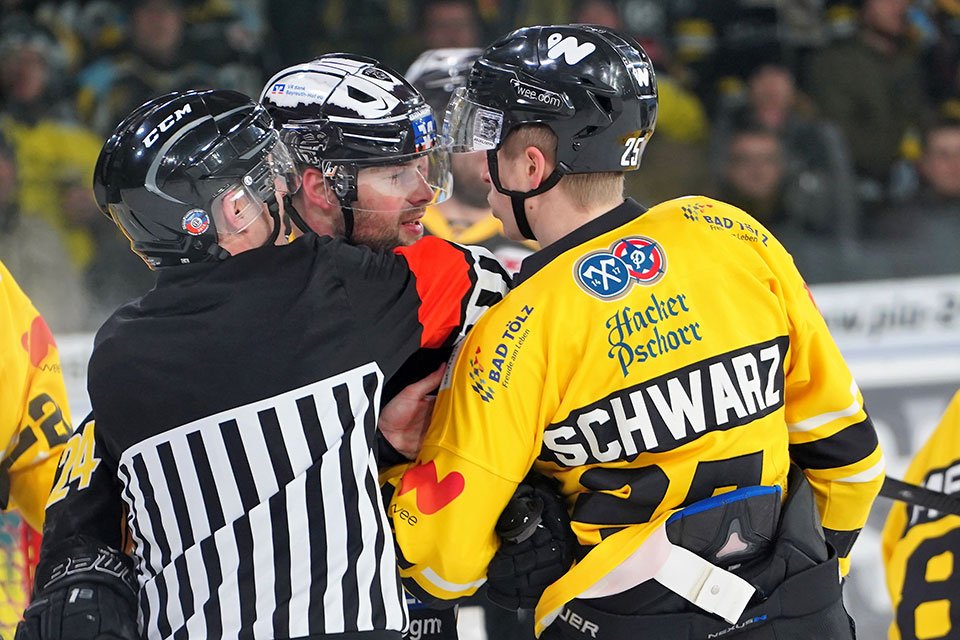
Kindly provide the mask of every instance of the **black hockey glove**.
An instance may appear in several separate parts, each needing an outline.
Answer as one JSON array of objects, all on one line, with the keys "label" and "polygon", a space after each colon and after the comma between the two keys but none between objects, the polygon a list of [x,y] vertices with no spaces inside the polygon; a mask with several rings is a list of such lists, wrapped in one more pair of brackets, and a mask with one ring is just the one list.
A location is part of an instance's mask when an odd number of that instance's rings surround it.
[{"label": "black hockey glove", "polygon": [[51,562],[42,562],[37,566],[35,596],[17,627],[15,640],[140,640],[137,624],[137,583],[133,562],[129,557],[105,546],[97,545],[89,540],[74,538],[67,549],[55,554],[56,559]]},{"label": "black hockey glove", "polygon": [[498,520],[496,531],[501,538],[501,546],[489,565],[487,573],[487,597],[495,604],[509,610],[534,609],[545,588],[562,576],[573,563],[577,541],[572,531],[564,500],[559,494],[556,482],[532,471],[519,486]]}]

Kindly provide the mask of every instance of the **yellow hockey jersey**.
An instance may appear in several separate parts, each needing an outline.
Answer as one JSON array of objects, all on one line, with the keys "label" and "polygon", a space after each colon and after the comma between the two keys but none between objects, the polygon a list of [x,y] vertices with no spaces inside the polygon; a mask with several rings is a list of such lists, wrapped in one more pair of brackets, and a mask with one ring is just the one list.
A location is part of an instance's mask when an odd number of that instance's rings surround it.
[{"label": "yellow hockey jersey", "polygon": [[882,455],[860,393],[789,254],[759,223],[739,209],[705,197],[686,197],[645,210],[631,199],[525,260],[512,291],[476,323],[446,375],[421,453],[415,462],[388,475],[399,479],[387,511],[394,525],[405,584],[424,599],[453,599],[472,594],[485,580],[485,568],[499,545],[493,529],[500,513],[530,468],[560,480],[579,542],[591,549],[569,572],[545,591],[536,612],[538,634],[573,597],[623,587],[624,571],[615,572],[675,510],[725,490],[748,485],[784,485],[791,460],[803,468],[814,489],[825,531],[844,557],[862,525],[883,479]]},{"label": "yellow hockey jersey", "polygon": [[18,509],[30,525],[37,531],[41,530],[45,504],[52,485],[62,447],[72,433],[72,429],[58,351],[52,335],[45,322],[4,265],[0,263],[0,347],[0,447],[2,451],[0,466],[0,507]]},{"label": "yellow hockey jersey", "polygon": [[[888,634],[889,640],[916,640],[924,638],[960,638],[960,624],[956,623],[960,609],[960,516],[946,514],[896,501],[891,509],[882,534],[882,548],[887,584],[894,610],[894,619]],[[905,476],[906,481],[960,498],[960,391],[953,398],[936,430],[914,458]]]}]

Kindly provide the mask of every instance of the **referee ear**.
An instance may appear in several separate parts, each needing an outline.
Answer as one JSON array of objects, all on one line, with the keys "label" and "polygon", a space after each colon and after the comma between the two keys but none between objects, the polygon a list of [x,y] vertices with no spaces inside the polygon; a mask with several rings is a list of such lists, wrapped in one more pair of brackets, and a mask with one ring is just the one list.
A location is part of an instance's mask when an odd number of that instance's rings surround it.
[{"label": "referee ear", "polygon": [[302,178],[302,184],[300,192],[309,208],[317,208],[325,212],[329,212],[339,208],[339,202],[320,170],[314,167],[308,167],[303,171]]}]

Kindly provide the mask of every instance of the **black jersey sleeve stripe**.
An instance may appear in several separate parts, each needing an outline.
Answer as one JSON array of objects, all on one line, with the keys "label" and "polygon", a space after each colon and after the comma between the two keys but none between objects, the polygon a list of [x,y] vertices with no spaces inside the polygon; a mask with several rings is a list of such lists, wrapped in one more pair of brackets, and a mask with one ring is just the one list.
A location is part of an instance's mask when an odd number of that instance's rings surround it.
[{"label": "black jersey sleeve stripe", "polygon": [[861,530],[859,529],[848,531],[842,531],[824,528],[824,534],[827,542],[831,544],[836,549],[838,556],[843,557],[848,556]]},{"label": "black jersey sleeve stripe", "polygon": [[[199,431],[188,434],[187,438],[192,459],[197,472],[198,480],[202,487],[215,487],[216,483],[202,438],[201,433]],[[202,493],[209,530],[213,532],[224,526],[225,522],[223,513],[219,500],[208,491]]]},{"label": "black jersey sleeve stripe", "polygon": [[[365,478],[364,487],[368,502],[373,508],[373,516],[377,521],[376,532],[373,551],[375,560],[374,573],[368,588],[360,597],[365,599],[371,603],[371,628],[385,628],[386,622],[385,602],[381,591],[384,587],[383,583],[384,553],[387,527],[383,517],[383,510],[379,502],[379,493],[375,473],[370,473]],[[371,455],[370,463],[374,471],[376,470],[376,459]]]},{"label": "black jersey sleeve stripe", "polygon": [[171,553],[164,527],[163,519],[158,508],[155,493],[158,489],[153,486],[142,455],[138,454],[133,459],[132,463],[134,475],[138,480],[139,489],[143,497],[141,515],[144,510],[148,515],[149,521],[152,525],[151,530],[152,537],[159,551],[160,556],[155,566],[155,572],[170,562]]},{"label": "black jersey sleeve stripe", "polygon": [[827,469],[843,467],[862,460],[874,452],[878,446],[876,433],[869,418],[867,420],[849,426],[829,437],[807,443],[791,445],[789,449],[791,458],[803,469]]},{"label": "black jersey sleeve stripe", "polygon": [[324,431],[321,426],[321,421],[317,409],[316,403],[312,397],[307,396],[297,399],[296,404],[303,427],[310,453],[313,459],[318,459],[328,447],[324,440]]},{"label": "black jersey sleeve stripe", "polygon": [[276,410],[272,407],[258,412],[258,417],[266,445],[270,464],[274,471],[278,487],[282,488],[292,480],[294,475],[286,449],[282,431]]},{"label": "black jersey sleeve stripe", "polygon": [[179,472],[172,450],[171,442],[160,443],[157,449],[162,475],[167,481],[175,516],[176,523],[179,529],[179,534],[182,550],[194,545],[194,537],[191,523],[188,513],[184,491]]},{"label": "black jersey sleeve stripe", "polygon": [[232,474],[238,490],[240,499],[244,512],[249,512],[259,501],[257,486],[254,480],[249,461],[245,453],[245,447],[240,435],[237,420],[231,419],[221,424],[221,432],[226,450],[231,452]]},{"label": "black jersey sleeve stripe", "polygon": [[[149,541],[142,535],[139,519],[134,517],[128,517],[127,520],[130,532],[136,546],[135,549],[138,562],[138,570],[142,575],[147,574],[146,562],[146,558],[149,558],[151,551]],[[122,494],[129,510],[133,514],[136,510],[135,500],[131,489],[132,483],[130,472],[126,466],[122,465],[118,467],[118,473],[123,479],[123,487]]]},{"label": "black jersey sleeve stripe", "polygon": [[[255,547],[250,518],[246,517],[236,520],[234,527],[234,532],[238,550],[239,562],[237,570],[238,581],[238,593],[240,620],[240,629],[247,632],[251,631],[256,618],[257,608],[257,578],[254,565],[254,554],[258,551]],[[251,550],[255,553],[247,553],[242,550]]]},{"label": "black jersey sleeve stripe", "polygon": [[[324,598],[330,579],[330,563],[326,560],[331,551],[326,510],[324,499],[326,495],[336,495],[340,490],[339,483],[334,484],[323,481],[333,471],[329,462],[320,469],[308,473],[306,493],[306,515],[308,523],[308,531],[300,533],[309,539],[309,552],[312,566],[316,567],[312,574],[309,586],[308,614],[312,624],[317,628],[327,630],[329,622],[324,603]],[[297,532],[293,532],[292,549],[295,558],[299,546],[296,542]],[[337,550],[346,555],[345,549]],[[335,526],[336,522],[331,522],[330,526]],[[291,610],[292,616],[297,613]]]},{"label": "black jersey sleeve stripe", "polygon": [[275,606],[272,625],[274,637],[281,638],[289,636],[288,618],[290,614],[289,603],[291,596],[291,555],[290,550],[291,538],[285,506],[286,490],[282,491],[270,500],[270,530],[273,540],[274,568],[274,598]]},{"label": "black jersey sleeve stripe", "polygon": [[201,552],[204,562],[209,587],[208,592],[208,599],[202,607],[202,620],[206,631],[205,638],[218,638],[222,636],[223,624],[221,618],[220,601],[216,593],[223,580],[223,573],[221,569],[221,560],[219,551],[214,537],[208,537],[201,544]]},{"label": "black jersey sleeve stripe", "polygon": [[[353,458],[354,437],[345,437],[339,453],[342,494],[346,519],[346,549],[362,549],[363,542],[362,533],[362,524],[358,507],[359,502],[359,489],[357,483],[357,471],[354,467]],[[359,605],[357,587],[358,572],[357,561],[348,563],[340,583],[345,631],[355,631]],[[344,428],[344,433],[351,436],[357,427],[350,396],[348,385],[339,385],[333,389],[339,419]]]}]

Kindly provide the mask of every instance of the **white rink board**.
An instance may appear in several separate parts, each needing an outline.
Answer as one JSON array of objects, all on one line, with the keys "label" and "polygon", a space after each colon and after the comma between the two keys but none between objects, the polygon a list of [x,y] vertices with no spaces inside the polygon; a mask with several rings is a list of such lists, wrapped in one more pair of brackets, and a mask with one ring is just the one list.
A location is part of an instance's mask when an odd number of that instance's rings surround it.
[{"label": "white rink board", "polygon": [[[864,394],[867,408],[874,421],[885,453],[889,474],[901,478],[912,456],[933,430],[953,393],[960,388],[960,276],[812,286],[813,295]],[[857,621],[860,638],[884,638],[891,616],[880,554],[880,533],[890,502],[880,497],[853,552],[853,570],[845,588],[848,607]],[[74,424],[78,424],[89,411],[84,374],[94,338],[92,334],[57,336]],[[464,640],[484,640],[482,611],[471,607],[463,609],[458,625]],[[139,366],[134,358],[128,366]]]}]

